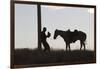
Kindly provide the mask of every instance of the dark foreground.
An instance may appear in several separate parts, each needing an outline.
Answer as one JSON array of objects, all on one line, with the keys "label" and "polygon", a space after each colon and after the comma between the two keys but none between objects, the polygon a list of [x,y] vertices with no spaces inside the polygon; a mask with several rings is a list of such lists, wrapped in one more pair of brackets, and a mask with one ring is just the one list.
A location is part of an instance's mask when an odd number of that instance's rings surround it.
[{"label": "dark foreground", "polygon": [[39,51],[38,49],[31,50],[29,49],[17,49],[16,51],[15,49],[14,58],[14,65],[16,66],[20,65],[18,66],[23,65],[28,65],[39,66],[39,64],[42,65],[40,64],[44,65],[55,64],[61,64],[59,63],[64,64],[76,64],[79,63],[77,64],[82,63],[94,63],[95,61],[95,56],[93,51],[87,51],[89,50],[84,51],[76,50],[69,52],[68,52],[61,50],[54,51],[48,52]]}]

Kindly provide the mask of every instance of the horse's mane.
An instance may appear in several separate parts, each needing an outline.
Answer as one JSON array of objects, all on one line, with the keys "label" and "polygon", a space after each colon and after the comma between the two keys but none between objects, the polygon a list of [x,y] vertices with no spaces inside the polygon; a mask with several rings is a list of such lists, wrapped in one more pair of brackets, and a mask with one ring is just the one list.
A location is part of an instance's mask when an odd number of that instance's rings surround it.
[{"label": "horse's mane", "polygon": [[64,31],[56,29],[56,31],[63,32],[67,32],[65,31]]}]

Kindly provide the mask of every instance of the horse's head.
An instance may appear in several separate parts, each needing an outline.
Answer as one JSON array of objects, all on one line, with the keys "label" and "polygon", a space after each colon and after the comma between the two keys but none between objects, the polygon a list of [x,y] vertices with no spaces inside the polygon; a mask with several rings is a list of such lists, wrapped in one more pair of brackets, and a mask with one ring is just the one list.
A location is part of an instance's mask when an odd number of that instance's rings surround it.
[{"label": "horse's head", "polygon": [[58,35],[57,30],[58,32],[57,28],[54,33],[54,37],[52,38],[56,39]]}]

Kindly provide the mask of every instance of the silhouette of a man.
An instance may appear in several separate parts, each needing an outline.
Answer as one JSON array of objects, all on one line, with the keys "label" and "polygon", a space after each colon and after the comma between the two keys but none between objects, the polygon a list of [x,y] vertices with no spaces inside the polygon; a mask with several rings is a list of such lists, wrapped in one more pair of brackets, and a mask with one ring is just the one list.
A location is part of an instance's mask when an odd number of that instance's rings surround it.
[{"label": "silhouette of a man", "polygon": [[50,37],[51,35],[48,31],[48,35],[45,34],[46,30],[46,27],[44,27],[42,32],[41,33],[41,43],[42,43],[44,47],[44,51],[50,51],[50,49],[49,44],[48,44],[46,39]]}]

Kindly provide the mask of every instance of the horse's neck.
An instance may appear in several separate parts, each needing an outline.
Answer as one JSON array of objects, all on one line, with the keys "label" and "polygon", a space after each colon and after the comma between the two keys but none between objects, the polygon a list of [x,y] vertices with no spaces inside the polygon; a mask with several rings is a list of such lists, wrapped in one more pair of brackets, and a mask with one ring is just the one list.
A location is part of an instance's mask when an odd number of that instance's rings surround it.
[{"label": "horse's neck", "polygon": [[64,37],[64,33],[65,35],[64,31],[60,31],[59,29],[59,35],[62,37]]}]

